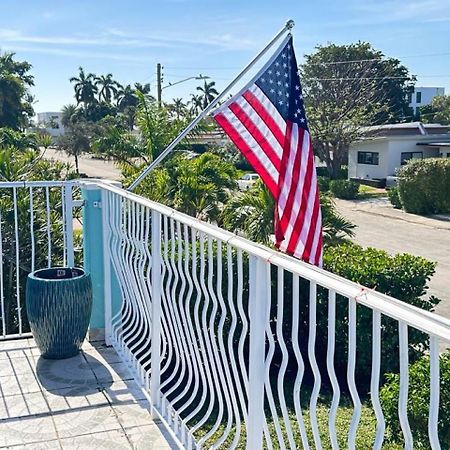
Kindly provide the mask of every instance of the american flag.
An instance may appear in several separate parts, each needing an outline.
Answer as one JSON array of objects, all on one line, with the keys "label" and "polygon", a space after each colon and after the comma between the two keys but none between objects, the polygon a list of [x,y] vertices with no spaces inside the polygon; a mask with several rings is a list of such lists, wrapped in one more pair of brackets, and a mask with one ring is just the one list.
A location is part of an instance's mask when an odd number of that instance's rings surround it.
[{"label": "american flag", "polygon": [[275,232],[276,246],[282,251],[315,265],[321,266],[322,258],[322,235],[319,196],[311,139],[308,129],[298,69],[291,36],[289,36],[251,82],[238,93],[218,108],[213,114],[215,119],[257,172],[276,200],[275,217]]}]

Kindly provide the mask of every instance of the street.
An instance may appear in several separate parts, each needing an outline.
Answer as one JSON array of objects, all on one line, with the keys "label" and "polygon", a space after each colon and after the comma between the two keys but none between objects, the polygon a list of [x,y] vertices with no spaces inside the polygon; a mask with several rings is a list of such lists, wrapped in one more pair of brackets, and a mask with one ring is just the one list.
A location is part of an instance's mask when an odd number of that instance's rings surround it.
[{"label": "street", "polygon": [[[98,159],[86,154],[79,157],[79,168],[80,172],[85,174],[90,177],[110,179],[111,180],[120,180],[121,176],[121,172],[116,166],[113,161]],[[70,163],[75,170],[75,164],[73,156],[69,156],[63,151],[50,148],[46,150],[44,157],[49,160],[56,160],[65,163]]]},{"label": "street", "polygon": [[430,288],[428,293],[436,296],[442,300],[436,308],[436,312],[450,319],[450,221],[441,220],[409,214],[392,208],[388,200],[381,199],[350,201],[336,199],[336,204],[340,213],[357,226],[354,241],[365,247],[369,246],[385,250],[390,254],[399,253],[408,253],[426,258],[437,263],[436,272],[429,284]]}]

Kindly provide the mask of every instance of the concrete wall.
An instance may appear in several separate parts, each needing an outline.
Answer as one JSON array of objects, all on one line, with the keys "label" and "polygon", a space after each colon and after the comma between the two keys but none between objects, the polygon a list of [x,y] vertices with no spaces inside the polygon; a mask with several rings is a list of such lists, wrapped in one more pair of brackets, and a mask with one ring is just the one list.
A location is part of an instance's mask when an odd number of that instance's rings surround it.
[{"label": "concrete wall", "polygon": [[[388,144],[387,140],[379,139],[380,140],[363,141],[352,144],[349,151],[348,174],[350,178],[385,178],[387,169],[388,159]],[[358,164],[358,151],[367,152],[379,152],[379,165]]]}]

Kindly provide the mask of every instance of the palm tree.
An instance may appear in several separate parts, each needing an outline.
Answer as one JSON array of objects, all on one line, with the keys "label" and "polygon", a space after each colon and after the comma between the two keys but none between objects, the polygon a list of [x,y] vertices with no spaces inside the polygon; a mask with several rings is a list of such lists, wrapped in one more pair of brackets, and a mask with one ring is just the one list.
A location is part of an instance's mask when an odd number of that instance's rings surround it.
[{"label": "palm tree", "polygon": [[84,103],[85,108],[90,104],[95,102],[95,95],[97,92],[97,88],[95,84],[95,78],[94,74],[90,73],[86,75],[83,68],[80,65],[79,70],[79,76],[70,78],[70,83],[75,83],[74,87],[77,104]]},{"label": "palm tree", "polygon": [[138,102],[137,98],[135,94],[135,90],[129,84],[125,86],[121,86],[118,90],[116,96],[117,101],[117,105],[120,111],[124,111],[128,107],[132,106],[136,106]]},{"label": "palm tree", "polygon": [[113,80],[111,72],[106,75],[102,75],[95,78],[95,84],[98,90],[98,95],[99,101],[104,101],[110,105],[112,98],[116,96],[118,91],[119,86],[117,82]]},{"label": "palm tree", "polygon": [[202,99],[202,107],[205,108],[207,107],[209,103],[211,103],[218,94],[218,92],[215,88],[215,82],[213,81],[207,82],[205,79],[203,87],[199,86],[196,89],[202,93],[200,95]]},{"label": "palm tree", "polygon": [[260,242],[267,245],[271,243],[271,237],[273,233],[274,207],[275,203],[273,197],[267,187],[259,180],[252,188],[240,194],[232,196],[226,205],[222,213],[223,226],[231,231],[244,233],[250,239],[256,242]]},{"label": "palm tree", "polygon": [[190,105],[191,113],[196,114],[197,114],[203,109],[202,106],[202,99],[201,95],[199,95],[191,94],[191,95]]},{"label": "palm tree", "polygon": [[187,111],[186,105],[184,103],[182,99],[183,98],[174,98],[172,103],[170,106],[171,112],[172,110],[175,114],[177,119],[179,119],[184,116]]},{"label": "palm tree", "polygon": [[61,122],[64,127],[68,127],[69,126],[73,123],[75,122],[76,115],[78,111],[77,106],[72,104],[68,104],[64,106],[63,107],[61,111],[62,115],[61,118]]},{"label": "palm tree", "polygon": [[151,89],[150,83],[143,84],[136,82],[134,86],[135,86],[135,90],[139,91],[140,92],[145,95],[149,94]]}]

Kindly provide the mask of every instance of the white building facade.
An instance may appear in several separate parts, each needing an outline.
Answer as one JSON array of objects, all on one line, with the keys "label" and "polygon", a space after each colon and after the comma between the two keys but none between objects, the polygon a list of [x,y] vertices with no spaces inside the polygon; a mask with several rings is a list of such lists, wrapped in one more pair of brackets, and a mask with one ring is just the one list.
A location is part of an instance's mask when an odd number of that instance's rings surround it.
[{"label": "white building facade", "polygon": [[423,124],[419,122],[404,124],[387,125],[376,127],[367,127],[367,137],[352,144],[349,149],[348,166],[348,176],[353,179],[376,180],[384,180],[388,177],[395,176],[397,169],[411,159],[420,159],[434,157],[446,157],[450,155],[450,126],[444,126],[436,124]]},{"label": "white building facade", "polygon": [[439,96],[445,95],[445,87],[415,87],[413,92],[410,96],[409,106],[413,108],[415,114],[417,112],[417,108],[430,104],[434,97]]},{"label": "white building facade", "polygon": [[61,122],[62,116],[62,112],[42,112],[37,114],[37,126],[43,129],[53,137],[57,137],[64,134],[64,127]]}]

